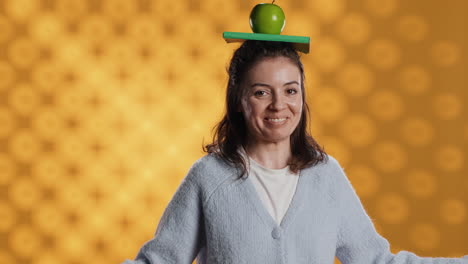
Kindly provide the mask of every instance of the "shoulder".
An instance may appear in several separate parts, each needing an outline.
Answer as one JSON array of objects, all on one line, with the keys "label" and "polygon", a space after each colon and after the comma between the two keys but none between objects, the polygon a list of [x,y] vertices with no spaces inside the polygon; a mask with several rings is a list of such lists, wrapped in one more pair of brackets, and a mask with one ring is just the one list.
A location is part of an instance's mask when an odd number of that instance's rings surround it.
[{"label": "shoulder", "polygon": [[208,175],[215,175],[221,173],[228,174],[237,172],[235,168],[216,155],[214,154],[208,154],[196,160],[189,171],[197,174]]},{"label": "shoulder", "polygon": [[344,188],[346,188],[350,185],[349,180],[344,171],[344,170],[339,162],[336,158],[332,156],[327,154],[325,160],[314,166],[307,168],[300,173],[310,179],[313,184],[321,185],[324,188],[329,190],[331,195],[337,190]]},{"label": "shoulder", "polygon": [[343,169],[341,165],[337,159],[332,156],[328,154],[327,155],[327,160],[326,162],[328,169],[336,169],[341,170]]},{"label": "shoulder", "polygon": [[323,174],[334,173],[339,172],[343,170],[340,164],[337,159],[332,156],[328,154],[325,154],[325,159],[317,164],[313,166],[307,168],[303,170],[303,173],[309,174],[310,173],[319,174]]},{"label": "shoulder", "polygon": [[189,181],[198,186],[206,194],[212,193],[221,183],[229,179],[235,179],[238,172],[236,168],[228,164],[224,160],[217,156],[213,154],[207,154],[197,160],[196,160],[189,170],[185,180]]}]

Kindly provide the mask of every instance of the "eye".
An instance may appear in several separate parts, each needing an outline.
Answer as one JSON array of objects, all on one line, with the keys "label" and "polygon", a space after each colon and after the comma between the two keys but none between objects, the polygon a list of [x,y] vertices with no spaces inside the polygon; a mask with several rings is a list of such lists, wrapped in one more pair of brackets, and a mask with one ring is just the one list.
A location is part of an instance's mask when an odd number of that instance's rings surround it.
[{"label": "eye", "polygon": [[299,91],[297,89],[293,88],[289,88],[288,90],[287,88],[287,93],[293,95],[291,94],[295,94]]},{"label": "eye", "polygon": [[254,95],[258,97],[264,96],[267,95],[267,92],[263,90],[258,90],[254,92]]}]

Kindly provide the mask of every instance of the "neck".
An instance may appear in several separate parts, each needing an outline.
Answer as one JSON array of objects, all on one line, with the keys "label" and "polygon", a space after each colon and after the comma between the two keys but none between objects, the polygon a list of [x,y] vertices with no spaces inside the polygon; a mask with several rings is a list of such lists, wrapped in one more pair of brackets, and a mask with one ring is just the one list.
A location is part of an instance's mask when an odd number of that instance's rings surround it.
[{"label": "neck", "polygon": [[289,161],[291,157],[291,152],[290,143],[288,139],[287,141],[275,142],[255,142],[248,144],[245,150],[249,157],[253,159],[262,166],[266,168],[275,169],[281,169],[287,166]]}]

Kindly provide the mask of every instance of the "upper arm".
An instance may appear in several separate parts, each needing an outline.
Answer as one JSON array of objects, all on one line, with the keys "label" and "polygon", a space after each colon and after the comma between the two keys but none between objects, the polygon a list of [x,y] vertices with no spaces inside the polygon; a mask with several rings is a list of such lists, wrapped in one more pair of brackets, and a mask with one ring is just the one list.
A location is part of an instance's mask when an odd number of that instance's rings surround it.
[{"label": "upper arm", "polygon": [[335,182],[336,193],[338,201],[338,238],[336,255],[343,264],[362,263],[375,263],[368,261],[373,260],[373,261],[385,259],[390,252],[388,241],[378,234],[374,226],[372,221],[366,212],[358,196],[340,165],[332,158],[335,167],[333,175]]}]

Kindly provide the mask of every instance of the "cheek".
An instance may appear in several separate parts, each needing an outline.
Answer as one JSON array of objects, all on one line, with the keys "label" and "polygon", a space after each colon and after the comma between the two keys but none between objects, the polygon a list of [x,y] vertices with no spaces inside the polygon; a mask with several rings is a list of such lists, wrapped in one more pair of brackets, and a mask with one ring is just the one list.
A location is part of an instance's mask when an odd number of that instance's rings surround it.
[{"label": "cheek", "polygon": [[293,113],[299,115],[302,113],[303,105],[302,98],[297,98],[299,99],[292,100],[290,103],[290,108]]},{"label": "cheek", "polygon": [[262,114],[264,106],[260,102],[256,102],[246,99],[242,101],[242,105],[244,116],[247,119],[254,119],[258,118]]},{"label": "cheek", "polygon": [[258,118],[258,109],[257,109],[255,104],[253,104],[247,100],[243,100],[242,103],[242,112],[244,117],[244,121],[248,131],[250,131],[247,133],[254,133],[256,132],[253,132],[258,130],[260,125],[257,116]]}]

